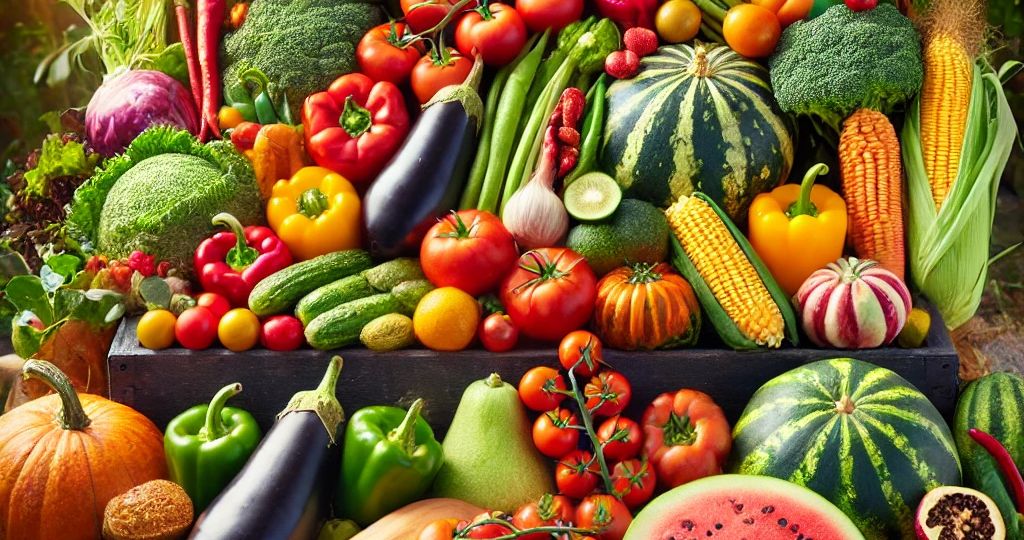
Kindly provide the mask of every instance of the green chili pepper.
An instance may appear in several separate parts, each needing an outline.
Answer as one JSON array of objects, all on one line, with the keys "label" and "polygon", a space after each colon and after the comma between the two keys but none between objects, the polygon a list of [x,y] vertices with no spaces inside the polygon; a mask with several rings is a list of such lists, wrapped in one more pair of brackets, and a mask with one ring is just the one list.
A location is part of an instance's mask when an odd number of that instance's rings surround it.
[{"label": "green chili pepper", "polygon": [[258,122],[263,125],[278,123],[278,118],[272,98],[270,96],[270,80],[262,71],[256,68],[251,68],[241,73],[239,77],[244,85],[252,85],[253,89],[252,91],[253,101]]},{"label": "green chili pepper", "polygon": [[579,159],[574,169],[564,181],[566,187],[581,176],[596,169],[598,152],[602,137],[606,105],[607,76],[603,73],[594,84],[587,96],[586,100],[588,110],[582,127],[580,153]]},{"label": "green chili pepper", "polygon": [[365,527],[390,512],[421,498],[430,487],[444,460],[440,443],[436,440],[428,423],[419,416],[424,401],[418,398],[407,412],[399,407],[376,406],[360,409],[350,419],[346,430],[342,459],[340,480],[335,498],[335,508],[342,517],[350,519]]},{"label": "green chili pepper", "polygon": [[258,445],[261,437],[260,428],[251,414],[241,409],[224,406],[227,400],[242,390],[241,383],[234,383],[219,390],[209,405],[203,404],[191,408],[171,420],[168,424],[164,439],[171,480],[181,485],[192,500],[197,515],[203,511],[236,476]]}]

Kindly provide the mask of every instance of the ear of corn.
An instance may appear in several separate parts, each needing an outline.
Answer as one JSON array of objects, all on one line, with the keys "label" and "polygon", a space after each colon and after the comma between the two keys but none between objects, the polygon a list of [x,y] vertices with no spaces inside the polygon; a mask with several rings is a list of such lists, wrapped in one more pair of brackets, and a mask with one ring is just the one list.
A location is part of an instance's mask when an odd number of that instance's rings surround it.
[{"label": "ear of corn", "polygon": [[925,171],[930,181],[933,200],[937,209],[941,207],[948,195],[959,168],[966,127],[973,75],[972,63],[963,42],[948,33],[936,33],[926,41],[923,52],[924,66],[924,79],[920,97],[920,114],[922,143]]},{"label": "ear of corn", "polygon": [[726,344],[736,349],[748,349],[762,346],[777,347],[787,338],[796,345],[797,340],[795,316],[788,300],[744,237],[715,203],[700,192],[690,196],[683,196],[665,212],[674,234],[675,265],[691,284],[716,330]]},{"label": "ear of corn", "polygon": [[999,182],[1016,139],[1017,127],[1002,87],[1001,75],[1012,75],[1013,70],[1005,67],[997,73],[984,59],[977,59],[973,65],[972,85],[960,165],[943,205],[936,209],[925,159],[923,96],[919,96],[908,111],[901,138],[908,181],[908,240],[911,278],[916,286],[939,311],[948,327],[955,328],[968,321],[976,311],[986,284],[991,231]]},{"label": "ear of corn", "polygon": [[849,116],[844,122],[839,145],[839,158],[844,195],[847,205],[848,235],[858,258],[875,260],[902,279],[904,278],[905,259],[900,148],[894,128],[889,120],[883,113],[869,109],[860,109]]}]

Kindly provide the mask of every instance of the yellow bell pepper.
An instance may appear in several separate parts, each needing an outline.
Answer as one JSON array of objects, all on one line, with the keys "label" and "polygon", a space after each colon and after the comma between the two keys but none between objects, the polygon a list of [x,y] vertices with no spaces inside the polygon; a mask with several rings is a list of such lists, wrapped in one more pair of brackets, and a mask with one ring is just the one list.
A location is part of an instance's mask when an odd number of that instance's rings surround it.
[{"label": "yellow bell pepper", "polygon": [[360,244],[361,203],[356,191],[350,182],[340,175],[326,168],[312,166],[300,168],[290,179],[276,181],[273,187],[271,196],[267,204],[267,219],[270,226],[285,243],[297,260],[304,260],[335,251],[358,248]]},{"label": "yellow bell pepper", "polygon": [[825,186],[813,185],[817,176],[827,174],[829,168],[824,164],[817,164],[808,170],[801,184],[787,184],[757,196],[750,206],[748,217],[750,243],[775,279],[788,295],[794,295],[805,280],[815,271],[842,257],[847,227],[846,203],[838,194]]}]

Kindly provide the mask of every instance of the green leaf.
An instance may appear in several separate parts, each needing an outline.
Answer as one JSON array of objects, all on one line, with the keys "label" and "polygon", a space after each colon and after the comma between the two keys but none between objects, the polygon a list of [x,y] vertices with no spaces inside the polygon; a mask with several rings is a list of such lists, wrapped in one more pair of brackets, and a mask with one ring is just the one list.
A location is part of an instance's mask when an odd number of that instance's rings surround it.
[{"label": "green leaf", "polygon": [[164,49],[161,53],[151,60],[144,63],[143,68],[162,72],[181,82],[187,88],[190,84],[187,64],[182,43],[175,42]]},{"label": "green leaf", "polygon": [[26,182],[25,193],[33,196],[42,198],[48,196],[48,184],[50,180],[65,176],[88,176],[94,172],[99,156],[93,153],[86,154],[83,143],[74,141],[62,142],[59,135],[51,134],[44,140],[40,157],[37,166],[24,174]]},{"label": "green leaf", "polygon": [[54,293],[60,286],[64,284],[64,276],[55,272],[47,265],[43,265],[40,271],[40,281],[45,291],[50,294]]},{"label": "green leaf", "polygon": [[4,290],[7,299],[19,310],[33,312],[47,327],[54,322],[54,315],[52,305],[41,280],[38,276],[30,275],[22,275],[11,278]]},{"label": "green leaf", "polygon": [[45,265],[53,271],[63,277],[65,283],[71,282],[75,276],[82,262],[80,258],[74,255],[64,253],[50,257],[45,260]]},{"label": "green leaf", "polygon": [[23,275],[28,275],[32,273],[26,262],[20,253],[10,251],[0,253],[0,286],[6,285],[14,276]]},{"label": "green leaf", "polygon": [[164,280],[156,276],[151,276],[144,279],[139,286],[139,293],[145,303],[150,306],[154,306],[165,309],[169,307],[172,294],[170,287]]},{"label": "green leaf", "polygon": [[[104,327],[119,319],[123,314],[122,295],[113,291],[102,289],[92,289],[85,291],[65,288],[61,288],[56,293],[54,303],[56,312],[71,320],[80,320],[88,323],[96,327]],[[115,308],[122,304],[120,312]]]}]

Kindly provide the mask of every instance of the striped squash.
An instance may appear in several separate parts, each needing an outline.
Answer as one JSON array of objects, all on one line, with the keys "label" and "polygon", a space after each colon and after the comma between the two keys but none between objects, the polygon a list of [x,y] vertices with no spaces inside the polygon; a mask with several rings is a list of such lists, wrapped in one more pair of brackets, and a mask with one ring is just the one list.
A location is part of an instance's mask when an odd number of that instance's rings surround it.
[{"label": "striped squash", "polygon": [[1024,379],[1013,373],[994,373],[970,383],[963,391],[957,404],[954,425],[954,437],[962,459],[965,479],[968,485],[985,493],[993,499],[1003,515],[1006,522],[1008,538],[1015,540],[1024,538],[1024,521],[1016,511],[1011,492],[1002,478],[994,460],[968,436],[968,429],[977,428],[993,436],[1003,444],[1019,466],[1024,466]]},{"label": "striped squash", "polygon": [[794,145],[791,122],[779,109],[769,86],[767,71],[757,63],[743,58],[726,46],[706,45],[671,45],[661,47],[657,53],[642,59],[638,74],[632,79],[615,81],[608,89],[608,118],[605,128],[602,156],[604,170],[615,178],[628,197],[639,198],[665,208],[679,197],[697,191],[705,192],[737,222],[745,221],[748,207],[754,196],[784,182],[793,165]]},{"label": "striped squash", "polygon": [[892,343],[906,323],[912,306],[910,292],[904,282],[892,272],[879,266],[877,261],[843,257],[810,275],[793,297],[805,332],[812,342],[820,346],[847,349],[873,348]]},{"label": "striped squash", "polygon": [[903,378],[887,369],[854,359],[830,359],[808,364],[772,379],[755,393],[734,428],[734,445],[731,466],[732,472],[779,477],[809,488],[824,496],[851,517],[868,539],[914,539],[914,510],[926,492],[941,485],[960,485],[960,464],[953,438],[943,418],[927,398]]}]

